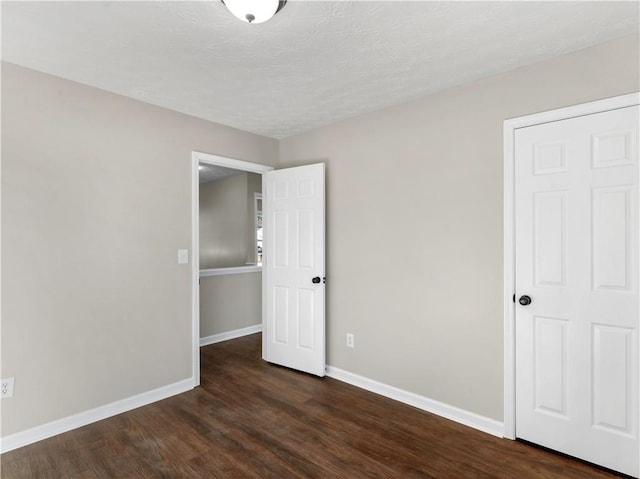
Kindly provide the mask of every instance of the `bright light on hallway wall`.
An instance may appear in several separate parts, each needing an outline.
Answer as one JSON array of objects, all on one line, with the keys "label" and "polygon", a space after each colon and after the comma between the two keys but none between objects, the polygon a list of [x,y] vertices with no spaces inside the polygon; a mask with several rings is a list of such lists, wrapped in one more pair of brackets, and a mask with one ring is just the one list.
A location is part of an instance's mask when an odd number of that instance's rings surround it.
[{"label": "bright light on hallway wall", "polygon": [[233,15],[244,22],[255,24],[265,22],[274,16],[279,11],[280,11],[286,2],[286,0],[221,0]]}]

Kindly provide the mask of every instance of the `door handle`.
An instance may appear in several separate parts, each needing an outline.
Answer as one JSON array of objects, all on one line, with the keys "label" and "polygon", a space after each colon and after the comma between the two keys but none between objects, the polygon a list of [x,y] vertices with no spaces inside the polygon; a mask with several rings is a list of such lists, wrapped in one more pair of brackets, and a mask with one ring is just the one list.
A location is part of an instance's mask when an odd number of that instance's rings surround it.
[{"label": "door handle", "polygon": [[526,295],[524,295],[519,298],[519,304],[523,306],[527,306],[527,305],[531,304],[532,300],[530,296]]},{"label": "door handle", "polygon": [[312,283],[317,284],[319,284],[321,282],[321,278],[318,276],[317,276],[312,279]]}]

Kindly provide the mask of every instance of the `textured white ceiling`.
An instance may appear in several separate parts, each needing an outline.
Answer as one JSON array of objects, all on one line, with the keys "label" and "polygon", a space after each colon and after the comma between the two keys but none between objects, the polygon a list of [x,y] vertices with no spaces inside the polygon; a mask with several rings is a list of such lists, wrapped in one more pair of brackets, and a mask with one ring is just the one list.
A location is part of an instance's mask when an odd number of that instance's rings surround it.
[{"label": "textured white ceiling", "polygon": [[317,1],[289,1],[282,11],[265,24],[249,25],[234,18],[219,0],[191,2],[2,2],[2,58],[7,61],[97,87],[188,114],[275,138],[282,138],[352,116],[411,100],[442,89],[609,40],[638,30],[638,2],[535,2]]},{"label": "textured white ceiling", "polygon": [[218,180],[228,177],[237,175],[244,172],[243,171],[222,167],[221,166],[204,163],[199,163],[199,182],[200,184]]}]

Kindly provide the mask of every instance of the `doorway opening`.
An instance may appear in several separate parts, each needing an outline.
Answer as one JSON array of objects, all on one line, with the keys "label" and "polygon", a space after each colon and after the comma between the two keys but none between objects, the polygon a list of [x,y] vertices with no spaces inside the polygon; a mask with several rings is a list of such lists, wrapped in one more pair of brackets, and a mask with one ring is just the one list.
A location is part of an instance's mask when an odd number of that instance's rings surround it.
[{"label": "doorway opening", "polygon": [[[201,294],[202,280],[206,281],[207,287],[223,288],[230,283],[232,288],[238,286],[233,284],[246,278],[260,276],[262,253],[262,239],[258,240],[258,217],[255,208],[262,205],[257,200],[256,192],[261,195],[262,187],[262,174],[273,170],[272,167],[199,152],[192,152],[192,270],[192,331],[193,353],[192,374],[194,387],[200,384],[200,347],[202,343],[201,332]],[[218,242],[220,247],[209,247],[201,256],[201,191],[210,190],[205,181],[201,188],[201,174],[226,182],[219,190],[225,190],[230,193],[225,197],[218,191],[208,191],[207,196],[209,203],[223,202],[229,207],[228,200],[243,195],[239,185],[244,184],[244,213],[243,217],[229,218],[230,209],[220,208],[210,213],[223,221],[226,214],[227,227],[216,228],[224,236],[212,238],[214,242]],[[262,289],[259,282],[252,286],[252,293],[259,295],[258,304],[262,304]],[[248,233],[238,234],[233,232],[234,226]],[[220,340],[238,336],[236,331],[236,336],[223,337],[224,333],[216,336]],[[202,224],[211,230],[212,224]],[[214,336],[207,332],[210,342]],[[224,278],[232,278],[230,282]],[[260,229],[262,219],[260,214]]]}]

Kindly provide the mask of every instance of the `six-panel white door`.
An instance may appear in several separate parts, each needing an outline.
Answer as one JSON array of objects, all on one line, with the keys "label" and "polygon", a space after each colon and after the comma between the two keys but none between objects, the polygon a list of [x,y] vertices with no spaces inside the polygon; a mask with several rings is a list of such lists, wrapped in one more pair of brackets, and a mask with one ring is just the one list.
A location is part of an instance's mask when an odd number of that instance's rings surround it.
[{"label": "six-panel white door", "polygon": [[[639,465],[638,276],[638,106],[518,129],[515,134],[516,255],[516,436],[627,474],[639,476]],[[524,295],[531,296],[532,303],[524,306],[518,302]]]},{"label": "six-panel white door", "polygon": [[263,267],[263,326],[263,358],[267,361],[320,376],[325,375],[325,210],[324,163],[272,171],[263,175],[264,258]]}]

